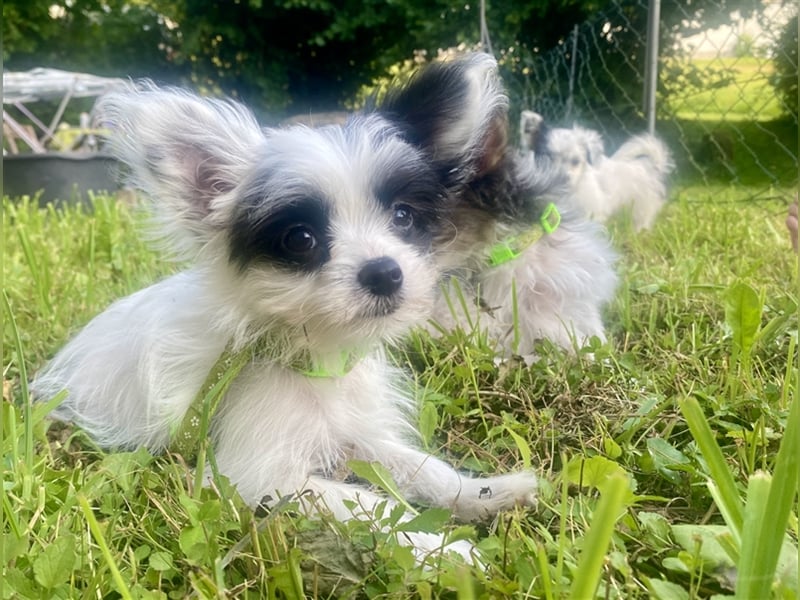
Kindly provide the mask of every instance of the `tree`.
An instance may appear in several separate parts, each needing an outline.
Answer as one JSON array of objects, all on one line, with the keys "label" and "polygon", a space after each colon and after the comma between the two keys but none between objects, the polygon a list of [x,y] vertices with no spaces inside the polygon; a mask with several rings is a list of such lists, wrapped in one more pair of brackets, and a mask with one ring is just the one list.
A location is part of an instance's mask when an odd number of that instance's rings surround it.
[{"label": "tree", "polygon": [[800,16],[796,14],[794,18],[789,19],[773,49],[775,57],[775,72],[772,78],[772,82],[781,97],[786,113],[792,115],[797,119],[800,100],[798,96],[798,22]]},{"label": "tree", "polygon": [[[189,83],[207,92],[232,95],[276,119],[288,114],[334,109],[353,96],[359,88],[420,49],[433,56],[438,48],[477,43],[480,38],[478,2],[441,0],[89,0],[6,0],[3,9],[4,56],[8,70],[44,65],[118,76],[145,76],[176,83]],[[495,53],[500,56],[507,73],[514,77],[533,66],[543,51],[564,43],[575,24],[596,28],[596,57],[606,67],[588,74],[598,78],[616,78],[622,83],[618,93],[622,99],[639,92],[642,84],[626,74],[615,73],[626,61],[642,63],[647,0],[622,0],[613,4],[599,0],[487,0],[487,21]],[[667,25],[662,46],[688,21],[699,29],[727,20],[733,10],[750,11],[760,0],[695,0],[691,3],[673,2],[662,4],[662,18]],[[616,64],[604,59],[614,55]]]},{"label": "tree", "polygon": [[[420,49],[434,56],[437,49],[479,41],[479,16],[477,5],[441,0],[364,0],[235,0],[228,2],[206,0],[7,0],[4,7],[4,59],[9,70],[45,66],[91,71],[98,74],[139,77],[144,75],[167,81],[190,83],[208,92],[229,94],[275,116],[339,107],[361,87]],[[555,13],[578,14],[593,7],[593,2],[563,2],[498,0],[489,4],[489,27],[499,46],[510,46],[520,33],[545,32],[549,41],[559,36],[559,28],[537,26],[543,20],[558,24]]]},{"label": "tree", "polygon": [[3,7],[3,52],[4,68],[8,70],[25,70],[37,67],[48,67],[89,72],[96,75],[165,78],[176,78],[175,64],[170,60],[169,35],[167,24],[156,3],[147,1],[131,2],[124,0],[5,0]]}]

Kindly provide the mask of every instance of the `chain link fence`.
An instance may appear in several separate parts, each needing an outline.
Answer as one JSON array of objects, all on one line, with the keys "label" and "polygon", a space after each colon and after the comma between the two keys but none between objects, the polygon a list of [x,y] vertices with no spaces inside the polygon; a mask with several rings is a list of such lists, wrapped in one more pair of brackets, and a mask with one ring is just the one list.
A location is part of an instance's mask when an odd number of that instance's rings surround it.
[{"label": "chain link fence", "polygon": [[[678,182],[727,183],[760,187],[796,185],[798,177],[797,43],[797,1],[761,1],[750,14],[726,13],[724,6],[705,3],[698,14],[697,5],[679,0],[662,0],[659,25],[658,82],[655,106],[655,133],[667,141],[676,159]],[[542,52],[517,48],[502,55],[504,74],[515,110],[535,109],[553,124],[569,127],[574,123],[601,131],[611,151],[628,136],[646,130],[645,97],[648,0],[613,0],[606,9],[587,22],[576,24],[569,36],[556,47]],[[720,18],[716,23],[709,17],[716,9]]]}]

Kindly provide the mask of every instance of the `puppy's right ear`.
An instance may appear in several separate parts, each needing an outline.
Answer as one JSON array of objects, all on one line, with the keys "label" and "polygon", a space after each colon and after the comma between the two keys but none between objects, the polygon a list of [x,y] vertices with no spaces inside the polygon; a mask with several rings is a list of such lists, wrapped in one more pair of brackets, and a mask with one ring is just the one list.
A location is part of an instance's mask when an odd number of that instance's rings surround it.
[{"label": "puppy's right ear", "polygon": [[[201,244],[226,224],[229,214],[231,192],[252,166],[255,151],[265,138],[254,117],[245,107],[232,102],[201,98],[183,90],[158,88],[151,84],[146,83],[106,95],[97,103],[98,118],[102,126],[110,130],[110,145],[113,152],[129,169],[130,183],[150,196],[167,235],[174,235],[179,243]],[[187,230],[193,239],[187,240]]]},{"label": "puppy's right ear", "polygon": [[533,152],[538,155],[542,150],[546,136],[546,128],[543,117],[539,114],[533,111],[527,110],[522,110],[520,118],[520,149],[524,152]]},{"label": "puppy's right ear", "polygon": [[508,99],[502,88],[494,58],[484,53],[475,53],[454,60],[435,63],[420,70],[404,85],[389,90],[378,111],[398,126],[407,140],[427,153],[442,173],[449,173],[450,184],[469,184],[497,169],[506,154],[508,131],[507,115]]}]

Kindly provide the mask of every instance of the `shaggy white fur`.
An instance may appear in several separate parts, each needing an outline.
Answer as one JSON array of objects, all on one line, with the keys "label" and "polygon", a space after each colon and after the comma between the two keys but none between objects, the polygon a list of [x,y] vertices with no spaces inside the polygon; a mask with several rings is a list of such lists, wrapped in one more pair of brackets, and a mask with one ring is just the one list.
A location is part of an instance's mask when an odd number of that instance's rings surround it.
[{"label": "shaggy white fur", "polygon": [[634,136],[625,141],[612,156],[605,155],[603,139],[598,132],[578,126],[548,129],[542,125],[543,121],[539,115],[530,111],[524,111],[522,116],[523,146],[531,146],[530,136],[543,135],[545,139],[540,143],[554,159],[559,169],[568,177],[575,206],[581,210],[590,218],[602,223],[624,208],[630,208],[634,227],[638,230],[651,228],[667,197],[666,179],[674,166],[669,150],[663,142],[656,137],[648,134]]},{"label": "shaggy white fur", "polygon": [[[133,183],[151,197],[161,231],[194,267],[116,302],[71,340],[37,376],[32,386],[38,399],[48,399],[64,389],[69,394],[54,416],[78,424],[105,447],[164,450],[214,364],[227,347],[235,351],[259,342],[261,349],[230,386],[211,422],[213,449],[220,470],[253,506],[292,493],[311,512],[323,506],[339,518],[371,518],[385,497],[342,476],[350,459],[383,463],[410,500],[450,508],[459,519],[482,519],[508,507],[533,503],[537,480],[531,471],[473,479],[414,447],[408,416],[411,400],[402,376],[387,364],[380,345],[399,337],[428,317],[434,304],[439,271],[428,250],[446,220],[443,216],[483,163],[486,124],[496,110],[496,66],[492,58],[481,54],[433,67],[392,93],[382,108],[353,118],[344,126],[262,131],[248,110],[233,102],[203,99],[182,91],[145,85],[106,97],[100,107],[106,125],[113,129],[114,152],[129,166]],[[408,533],[402,539],[413,546],[420,560],[447,544],[441,535]],[[296,367],[299,359],[331,375],[311,378]],[[475,549],[465,541],[445,546],[471,559]],[[346,372],[337,374],[343,355],[361,358]]]},{"label": "shaggy white fur", "polygon": [[[574,206],[576,199],[557,161],[552,160],[546,151],[518,153],[507,141],[507,136],[497,133],[491,139],[502,140],[486,152],[494,158],[483,162],[491,167],[456,195],[458,201],[451,211],[452,234],[437,240],[436,259],[445,272],[443,291],[437,299],[434,322],[428,329],[435,333],[458,326],[467,331],[483,331],[503,356],[520,355],[529,362],[535,358],[535,345],[538,340],[548,340],[569,350],[582,346],[593,337],[606,340],[602,311],[615,292],[617,280],[615,269],[616,257],[601,226],[587,220]],[[506,261],[492,262],[489,258],[499,243],[532,237]],[[491,120],[498,129],[507,127],[506,110],[504,106]],[[557,224],[547,217],[553,207],[561,219]],[[543,229],[542,218],[555,228],[548,232]],[[530,148],[547,143],[530,138]],[[498,85],[493,93],[503,94]]]}]

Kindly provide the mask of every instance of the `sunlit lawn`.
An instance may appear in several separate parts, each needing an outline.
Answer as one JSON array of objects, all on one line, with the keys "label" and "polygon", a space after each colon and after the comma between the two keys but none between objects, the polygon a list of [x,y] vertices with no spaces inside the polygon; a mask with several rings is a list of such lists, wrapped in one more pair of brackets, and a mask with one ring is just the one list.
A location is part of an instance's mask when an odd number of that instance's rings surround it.
[{"label": "sunlit lawn", "polygon": [[[145,452],[109,454],[98,449],[79,431],[49,423],[41,406],[30,408],[24,382],[75,331],[112,301],[176,269],[141,242],[130,208],[101,197],[93,210],[48,211],[20,201],[4,203],[6,321],[4,331],[4,473],[3,598],[292,598],[307,597],[462,598],[653,598],[798,597],[797,459],[800,454],[796,392],[797,266],[782,223],[790,194],[779,190],[771,200],[752,201],[746,189],[695,187],[678,192],[652,231],[636,235],[622,220],[609,230],[620,257],[621,285],[606,314],[610,340],[572,356],[543,345],[535,365],[499,364],[480,338],[460,331],[438,342],[419,332],[392,353],[417,382],[421,445],[465,469],[489,472],[517,469],[528,463],[542,475],[541,500],[535,510],[507,512],[490,523],[464,527],[425,510],[418,526],[474,539],[483,552],[485,569],[445,561],[422,569],[391,536],[357,520],[346,524],[298,516],[290,504],[270,514],[254,514],[222,480],[218,489],[193,490],[186,466],[175,457],[153,457]],[[385,514],[382,523],[389,531],[397,522]]]}]

